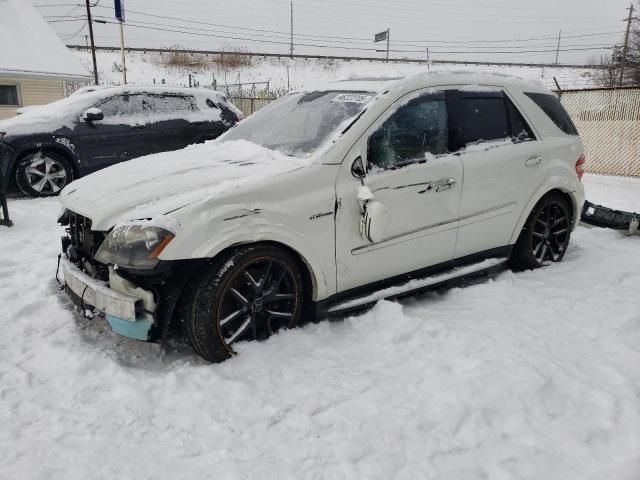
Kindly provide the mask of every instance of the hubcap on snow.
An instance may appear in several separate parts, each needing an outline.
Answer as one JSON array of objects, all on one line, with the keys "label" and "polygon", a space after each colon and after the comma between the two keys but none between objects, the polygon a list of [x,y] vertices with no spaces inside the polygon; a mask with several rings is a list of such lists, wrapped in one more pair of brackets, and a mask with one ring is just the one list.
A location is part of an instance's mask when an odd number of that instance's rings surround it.
[{"label": "hubcap on snow", "polygon": [[532,232],[532,252],[538,263],[542,264],[546,261],[558,261],[566,248],[569,231],[569,219],[561,205],[555,201],[546,205],[538,214],[534,222]]},{"label": "hubcap on snow", "polygon": [[40,193],[57,193],[67,184],[67,173],[62,163],[55,159],[47,156],[40,151],[30,158],[30,161],[25,170],[25,181],[32,189]]},{"label": "hubcap on snow", "polygon": [[299,286],[291,270],[284,262],[272,257],[262,257],[251,261],[238,270],[224,288],[218,311],[218,323],[221,335],[228,346],[239,339],[264,339],[282,327],[291,327],[297,307]]}]

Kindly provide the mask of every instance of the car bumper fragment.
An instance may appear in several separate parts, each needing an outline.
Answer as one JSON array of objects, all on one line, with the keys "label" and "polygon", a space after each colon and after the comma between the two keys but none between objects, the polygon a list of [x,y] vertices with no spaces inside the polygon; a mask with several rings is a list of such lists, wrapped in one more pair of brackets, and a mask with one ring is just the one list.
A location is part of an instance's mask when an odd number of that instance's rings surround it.
[{"label": "car bumper fragment", "polygon": [[138,313],[142,305],[142,299],[120,292],[108,287],[106,282],[94,279],[83,272],[67,259],[62,259],[61,264],[64,275],[65,286],[70,292],[80,299],[81,304],[90,306],[105,314],[107,320],[113,331],[124,336],[140,340],[148,340],[150,331],[154,323],[153,318],[144,313]]}]

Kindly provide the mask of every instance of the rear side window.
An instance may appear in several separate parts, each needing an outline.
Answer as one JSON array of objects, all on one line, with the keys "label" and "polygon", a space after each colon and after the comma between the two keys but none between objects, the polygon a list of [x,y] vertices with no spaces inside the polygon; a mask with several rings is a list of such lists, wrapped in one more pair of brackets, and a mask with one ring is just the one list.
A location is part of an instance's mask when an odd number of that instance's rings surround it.
[{"label": "rear side window", "polygon": [[468,145],[488,141],[509,138],[510,134],[509,118],[503,92],[485,92],[451,91],[448,94],[450,112],[453,120],[451,130],[453,151],[462,148]]},{"label": "rear side window", "polygon": [[144,111],[147,112],[162,114],[189,111],[195,110],[195,99],[191,96],[152,94],[147,94],[145,97]]},{"label": "rear side window", "polygon": [[123,94],[121,95],[117,95],[106,100],[97,106],[102,110],[105,117],[116,117],[136,115],[143,113],[143,94]]},{"label": "rear side window", "polygon": [[510,126],[511,136],[514,142],[520,142],[532,140],[536,139],[530,127],[510,99],[505,96],[505,100],[507,108]]},{"label": "rear side window", "polygon": [[570,117],[557,98],[551,94],[525,92],[525,95],[535,102],[553,122],[553,123],[565,133],[569,135],[578,135],[578,132]]}]

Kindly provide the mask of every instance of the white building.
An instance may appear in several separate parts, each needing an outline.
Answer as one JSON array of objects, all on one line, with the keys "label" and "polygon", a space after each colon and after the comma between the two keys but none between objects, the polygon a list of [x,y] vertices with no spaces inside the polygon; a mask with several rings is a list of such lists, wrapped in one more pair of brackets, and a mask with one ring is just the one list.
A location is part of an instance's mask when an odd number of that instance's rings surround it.
[{"label": "white building", "polygon": [[32,5],[30,0],[0,0],[0,119],[16,115],[16,109],[24,106],[41,105],[63,98],[65,94],[65,82],[90,82],[89,74],[72,52],[68,50],[62,41]]}]

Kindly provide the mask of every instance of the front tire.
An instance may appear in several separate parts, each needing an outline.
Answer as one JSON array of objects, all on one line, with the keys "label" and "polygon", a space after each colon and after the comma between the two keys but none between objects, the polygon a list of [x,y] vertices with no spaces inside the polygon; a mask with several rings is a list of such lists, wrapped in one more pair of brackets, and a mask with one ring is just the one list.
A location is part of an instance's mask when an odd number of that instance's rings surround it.
[{"label": "front tire", "polygon": [[16,183],[19,189],[26,195],[32,197],[45,197],[58,195],[63,188],[73,180],[73,170],[67,159],[60,155],[49,151],[36,151],[26,156],[19,161],[16,170]]},{"label": "front tire", "polygon": [[553,262],[560,262],[565,255],[570,239],[572,220],[571,207],[562,195],[556,193],[552,193],[543,197],[534,208],[530,214],[516,243],[512,252],[511,263],[516,270],[536,269]]},{"label": "front tire", "polygon": [[193,288],[183,320],[186,336],[194,350],[207,361],[214,362],[224,361],[234,354],[233,344],[243,340],[263,340],[281,328],[291,328],[297,325],[301,318],[304,297],[302,276],[298,262],[291,254],[279,248],[267,245],[243,247],[221,256],[197,276],[187,288]]}]

